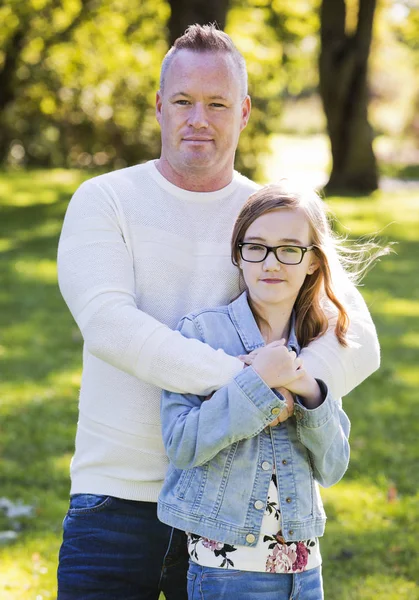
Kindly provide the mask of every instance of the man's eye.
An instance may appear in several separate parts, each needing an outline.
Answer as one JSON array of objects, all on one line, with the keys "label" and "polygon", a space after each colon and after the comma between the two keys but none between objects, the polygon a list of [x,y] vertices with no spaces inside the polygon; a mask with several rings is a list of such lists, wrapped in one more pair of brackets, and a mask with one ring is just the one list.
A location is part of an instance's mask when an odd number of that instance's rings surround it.
[{"label": "man's eye", "polygon": [[176,104],[183,106],[188,105],[191,103],[187,100],[181,99],[183,100],[176,100],[175,103]]},{"label": "man's eye", "polygon": [[212,103],[211,106],[215,108],[225,108],[225,105],[220,103]]}]

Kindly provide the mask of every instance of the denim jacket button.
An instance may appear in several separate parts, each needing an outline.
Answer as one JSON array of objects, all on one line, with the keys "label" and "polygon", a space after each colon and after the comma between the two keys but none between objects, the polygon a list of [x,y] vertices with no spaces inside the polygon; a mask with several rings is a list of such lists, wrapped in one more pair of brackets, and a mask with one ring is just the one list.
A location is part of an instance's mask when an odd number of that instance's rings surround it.
[{"label": "denim jacket button", "polygon": [[282,411],[282,409],[278,407],[274,407],[271,411],[271,414],[274,415],[279,415]]},{"label": "denim jacket button", "polygon": [[283,459],[282,462],[283,465],[287,465],[287,460],[285,459]]},{"label": "denim jacket button", "polygon": [[254,504],[254,507],[258,510],[260,510],[264,508],[264,502],[260,500],[256,500]]},{"label": "denim jacket button", "polygon": [[295,418],[299,421],[303,419],[304,415],[301,410],[299,410],[296,408],[294,412]]},{"label": "denim jacket button", "polygon": [[287,497],[286,500],[287,503],[291,503],[292,502],[292,498],[291,497]]},{"label": "denim jacket button", "polygon": [[289,530],[288,533],[291,537],[294,533],[294,530]]},{"label": "denim jacket button", "polygon": [[262,469],[262,470],[266,471],[271,469],[271,464],[267,461],[263,461],[261,465]]},{"label": "denim jacket button", "polygon": [[256,538],[255,537],[253,534],[248,534],[246,537],[246,541],[248,544],[252,544],[254,543]]}]

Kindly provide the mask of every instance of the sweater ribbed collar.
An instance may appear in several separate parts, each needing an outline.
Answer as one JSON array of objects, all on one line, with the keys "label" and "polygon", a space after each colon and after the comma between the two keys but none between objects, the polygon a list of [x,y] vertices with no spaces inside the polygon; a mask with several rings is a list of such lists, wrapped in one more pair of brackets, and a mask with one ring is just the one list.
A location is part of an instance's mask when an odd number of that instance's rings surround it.
[{"label": "sweater ribbed collar", "polygon": [[225,187],[219,190],[211,192],[199,192],[182,189],[168,181],[158,170],[156,166],[156,160],[152,160],[147,163],[149,173],[159,186],[171,195],[183,200],[191,202],[209,202],[222,199],[230,195],[235,191],[239,184],[239,180],[241,176],[237,171],[234,171],[232,181]]}]

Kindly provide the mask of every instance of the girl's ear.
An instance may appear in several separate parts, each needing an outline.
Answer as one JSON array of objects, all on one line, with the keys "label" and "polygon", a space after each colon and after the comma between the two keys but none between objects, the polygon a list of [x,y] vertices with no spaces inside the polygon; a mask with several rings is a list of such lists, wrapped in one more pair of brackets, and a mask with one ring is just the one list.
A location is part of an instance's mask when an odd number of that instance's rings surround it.
[{"label": "girl's ear", "polygon": [[319,268],[319,264],[318,261],[313,261],[309,266],[307,270],[307,274],[312,274]]}]

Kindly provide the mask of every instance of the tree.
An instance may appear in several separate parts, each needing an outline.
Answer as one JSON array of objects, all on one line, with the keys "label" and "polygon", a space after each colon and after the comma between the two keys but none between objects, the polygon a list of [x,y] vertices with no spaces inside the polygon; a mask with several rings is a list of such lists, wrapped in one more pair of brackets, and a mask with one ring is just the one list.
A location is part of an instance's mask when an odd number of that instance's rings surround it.
[{"label": "tree", "polygon": [[372,146],[372,130],[368,120],[368,101],[367,68],[372,36],[373,20],[377,0],[359,0],[357,23],[354,32],[350,34],[345,31],[346,15],[346,0],[323,0],[321,7],[321,25],[320,29],[321,45],[319,64],[320,91],[327,120],[327,127],[330,138],[333,163],[332,171],[326,189],[330,191],[349,191],[363,193],[368,193],[378,188],[377,164]]},{"label": "tree", "polygon": [[160,138],[154,112],[154,91],[158,86],[159,65],[166,50],[165,26],[169,11],[165,0],[133,3],[129,0],[84,0],[62,3],[55,0],[29,1],[3,0],[0,4],[0,144],[0,164],[84,167],[118,167],[138,162],[158,154]]},{"label": "tree", "polygon": [[215,22],[219,28],[224,30],[226,21],[227,12],[229,8],[230,0],[169,0],[171,13],[168,24],[169,32],[169,46],[173,44],[177,37],[181,36],[189,25],[197,23],[202,25]]}]

